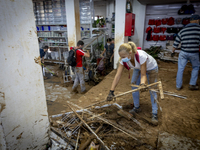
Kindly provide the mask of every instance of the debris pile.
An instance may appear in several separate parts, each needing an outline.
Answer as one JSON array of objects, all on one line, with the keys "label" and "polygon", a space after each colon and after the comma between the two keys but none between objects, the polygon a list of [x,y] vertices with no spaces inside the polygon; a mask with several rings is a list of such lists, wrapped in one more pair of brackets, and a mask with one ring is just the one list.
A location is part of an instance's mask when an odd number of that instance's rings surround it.
[{"label": "debris pile", "polygon": [[146,149],[152,149],[156,148],[156,137],[157,132],[153,132],[142,125],[137,119],[142,119],[146,124],[153,126],[151,123],[149,118],[134,116],[126,111],[122,109],[122,107],[116,103],[104,105],[100,107],[94,107],[90,109],[84,109],[68,101],[68,106],[72,111],[68,113],[50,117],[51,127],[51,132],[59,137],[66,144],[61,144],[61,142],[56,139],[51,137],[51,140],[55,143],[57,143],[63,146],[62,149],[76,149],[80,150],[96,148],[96,150],[107,149],[135,149],[139,148]]}]

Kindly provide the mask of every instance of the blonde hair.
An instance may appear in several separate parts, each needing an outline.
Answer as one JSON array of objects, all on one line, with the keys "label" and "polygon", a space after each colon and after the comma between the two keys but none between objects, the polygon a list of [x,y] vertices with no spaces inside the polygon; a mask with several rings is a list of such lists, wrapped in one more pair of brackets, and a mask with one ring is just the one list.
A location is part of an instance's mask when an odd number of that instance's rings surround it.
[{"label": "blonde hair", "polygon": [[[124,51],[125,50],[128,54],[129,52],[136,53],[137,53],[137,48],[134,42],[127,42],[129,43],[125,43],[121,45],[120,46],[118,52]],[[121,57],[120,56],[118,63],[121,61]]]},{"label": "blonde hair", "polygon": [[137,52],[137,48],[134,42],[127,42],[129,43],[125,43],[121,45],[120,46],[118,52],[124,51],[125,50],[128,54],[129,52],[136,53]]}]

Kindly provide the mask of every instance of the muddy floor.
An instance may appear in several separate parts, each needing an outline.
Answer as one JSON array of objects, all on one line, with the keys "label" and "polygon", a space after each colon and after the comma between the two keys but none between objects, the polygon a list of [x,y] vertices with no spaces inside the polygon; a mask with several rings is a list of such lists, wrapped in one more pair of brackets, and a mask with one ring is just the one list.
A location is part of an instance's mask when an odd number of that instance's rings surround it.
[{"label": "muddy floor", "polygon": [[[77,100],[82,96],[84,96],[84,94],[80,94],[80,85],[78,88],[78,93],[73,93],[72,90],[73,83],[71,82],[64,83],[64,71],[62,67],[58,64],[46,63],[45,66],[46,69],[45,70],[46,73],[44,77],[44,82],[46,97],[48,109],[48,112],[49,116],[57,114],[64,113],[68,111],[68,109],[66,106],[66,101],[69,101],[77,103],[78,102],[82,102],[81,100]],[[88,91],[94,86],[98,84],[98,82],[90,81],[85,81],[86,91]],[[98,77],[99,81],[102,81],[104,79],[105,75],[99,75]],[[111,70],[109,70],[106,72],[107,74],[111,72]],[[49,70],[55,74],[56,75],[51,74],[49,71]],[[87,103],[86,101],[86,105],[87,105],[91,104],[89,102]]]},{"label": "muddy floor", "polygon": [[[139,117],[135,117],[143,126],[151,132],[151,136],[142,131],[144,138],[142,144],[134,144],[133,140],[128,138],[125,141],[121,140],[127,138],[123,134],[123,138],[118,138],[112,134],[106,138],[106,136],[104,140],[106,144],[114,147],[111,149],[125,149],[129,150],[134,148],[135,149],[200,149],[199,141],[200,139],[200,91],[191,91],[188,89],[192,68],[190,64],[187,65],[183,75],[183,89],[179,91],[176,90],[176,83],[177,63],[158,61],[159,69],[159,80],[162,81],[163,86],[163,90],[183,95],[187,97],[187,99],[184,99],[167,95],[166,94],[164,100],[159,100],[160,106],[162,107],[162,111],[163,112],[159,111],[158,116],[159,122],[158,126],[154,126]],[[64,85],[62,82],[62,75],[59,75],[59,77],[53,77],[44,81],[45,85],[49,115],[53,115],[70,111],[66,104],[66,101],[70,101],[82,107],[85,107],[93,103],[100,101],[105,100],[110,89],[112,81],[115,75],[116,69],[108,75],[97,85],[93,87],[86,84],[86,86],[89,91],[84,95],[78,94],[70,94],[72,84]],[[133,122],[122,117],[117,114],[117,109],[106,109],[102,109],[101,112],[97,111],[94,113],[106,112],[105,118],[111,119],[120,125],[125,127],[133,131],[141,131]],[[151,107],[150,94],[147,92],[145,92],[140,94],[140,106],[142,111],[139,114],[139,116],[151,119]],[[119,94],[129,90],[131,90],[129,77],[128,71],[124,70],[121,80],[115,91],[115,94]],[[129,111],[133,105],[132,95],[129,94],[116,99],[116,103],[127,107],[123,110]],[[57,97],[53,100],[48,100],[48,95],[53,91],[48,91],[47,87],[51,86],[65,88],[59,93],[54,93]],[[200,77],[197,82],[200,86]],[[179,142],[173,143],[177,138]],[[187,143],[190,147],[186,147]],[[167,144],[164,142],[169,141]],[[189,141],[184,144],[185,141]],[[66,88],[68,90],[63,90]],[[184,146],[183,148],[180,146]]]},{"label": "muddy floor", "polygon": [[[84,95],[82,94],[80,94],[80,86],[78,89],[79,93],[75,93],[77,94],[71,92],[72,90],[73,83],[64,83],[64,78],[63,73],[64,75],[64,70],[57,64],[47,64],[49,63],[45,64],[45,67],[47,67],[46,72],[44,79],[44,81],[46,96],[48,111],[49,116],[57,114],[64,113],[68,111],[65,102],[69,100],[73,102],[75,101],[79,101],[78,99],[82,96]],[[93,87],[94,83],[88,84],[90,83],[86,82],[86,90],[88,91]],[[50,69],[55,75],[50,74],[49,71]]]}]

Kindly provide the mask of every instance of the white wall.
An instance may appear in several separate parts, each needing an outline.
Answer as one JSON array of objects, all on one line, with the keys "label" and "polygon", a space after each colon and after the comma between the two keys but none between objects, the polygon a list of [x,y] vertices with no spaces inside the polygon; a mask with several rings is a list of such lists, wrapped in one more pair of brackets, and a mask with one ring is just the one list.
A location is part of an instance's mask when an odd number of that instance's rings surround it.
[{"label": "white wall", "polygon": [[7,149],[18,149],[23,150],[28,148],[31,149],[44,149],[49,139],[48,136],[49,123],[48,118],[46,101],[41,66],[34,61],[34,57],[39,57],[39,53],[36,28],[34,18],[32,0],[2,0],[0,3],[0,51],[1,51],[0,58],[1,73],[0,74],[0,122],[2,123],[0,127],[1,134],[0,135],[0,144],[5,141]]},{"label": "white wall", "polygon": [[108,2],[107,0],[106,11],[106,16],[108,19],[112,18],[112,13],[115,12],[115,7],[114,3],[115,5],[115,0],[109,0]]},{"label": "white wall", "polygon": [[106,6],[107,2],[105,1],[94,1],[94,4],[95,16],[103,16],[105,19],[106,15]]},{"label": "white wall", "polygon": [[115,4],[114,6],[115,0],[109,0],[111,1],[107,1],[106,8],[106,19],[107,17],[109,22],[106,23],[106,27],[108,28],[107,32],[110,38],[114,37],[114,33],[112,33],[112,22],[114,25],[114,23],[112,20],[111,22],[112,14],[113,13],[115,12]]},{"label": "white wall", "polygon": [[146,10],[146,5],[142,5],[139,1],[138,3],[138,0],[133,0],[132,3],[132,11],[135,15],[135,32],[133,37],[132,35],[132,41],[136,43],[135,44],[139,47],[142,47],[143,45],[144,29],[145,22]]}]

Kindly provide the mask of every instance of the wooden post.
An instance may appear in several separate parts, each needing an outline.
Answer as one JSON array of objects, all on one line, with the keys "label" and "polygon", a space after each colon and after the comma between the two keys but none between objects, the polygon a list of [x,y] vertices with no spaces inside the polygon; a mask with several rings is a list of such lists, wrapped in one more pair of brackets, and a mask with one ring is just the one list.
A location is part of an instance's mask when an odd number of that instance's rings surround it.
[{"label": "wooden post", "polygon": [[162,82],[160,80],[158,86],[160,93],[161,99],[163,100],[164,99],[164,95],[162,86]]}]

